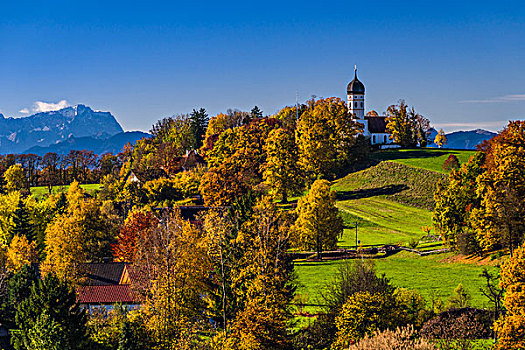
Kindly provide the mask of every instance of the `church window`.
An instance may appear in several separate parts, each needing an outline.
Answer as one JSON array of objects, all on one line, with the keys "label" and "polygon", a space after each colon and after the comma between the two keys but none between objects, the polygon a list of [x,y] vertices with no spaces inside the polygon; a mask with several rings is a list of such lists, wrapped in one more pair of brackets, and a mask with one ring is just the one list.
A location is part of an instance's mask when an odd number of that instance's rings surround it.
[{"label": "church window", "polygon": [[363,107],[363,102],[361,102],[361,107]]},{"label": "church window", "polygon": [[355,107],[359,106],[358,105],[356,101],[355,103]]}]

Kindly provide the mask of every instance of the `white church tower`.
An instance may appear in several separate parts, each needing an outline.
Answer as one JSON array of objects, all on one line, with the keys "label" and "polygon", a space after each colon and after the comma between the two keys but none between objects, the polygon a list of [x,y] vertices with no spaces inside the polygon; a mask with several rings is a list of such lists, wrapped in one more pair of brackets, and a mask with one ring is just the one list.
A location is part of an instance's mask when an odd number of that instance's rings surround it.
[{"label": "white church tower", "polygon": [[364,84],[358,80],[357,75],[357,66],[355,66],[354,73],[354,78],[347,86],[347,106],[349,111],[352,115],[359,123],[364,124],[364,136],[370,136],[368,129],[368,122],[365,118],[364,110],[365,106],[365,102],[364,98],[365,90]]}]

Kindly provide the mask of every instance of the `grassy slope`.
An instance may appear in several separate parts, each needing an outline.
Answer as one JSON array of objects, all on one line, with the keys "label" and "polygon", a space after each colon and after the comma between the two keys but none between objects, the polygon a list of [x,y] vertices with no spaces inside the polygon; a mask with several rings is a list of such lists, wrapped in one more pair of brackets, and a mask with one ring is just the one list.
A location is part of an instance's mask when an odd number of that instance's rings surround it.
[{"label": "grassy slope", "polygon": [[380,196],[384,196],[389,199],[400,203],[431,210],[434,204],[433,195],[438,181],[446,178],[446,175],[432,171],[413,167],[394,162],[382,162],[377,165],[372,167],[349,175],[336,181],[332,188],[337,191],[339,200],[352,199],[365,199]]},{"label": "grassy slope", "polygon": [[442,173],[446,173],[442,168],[444,162],[450,154],[456,155],[460,162],[462,164],[468,161],[471,156],[475,154],[475,151],[462,150],[434,149],[428,148],[426,149],[404,149],[384,150],[373,154],[373,158],[378,161],[385,161],[389,160],[398,163]]},{"label": "grassy slope", "polygon": [[[47,187],[45,186],[39,186],[37,187],[32,187],[31,190],[31,194],[38,198],[41,198],[49,193]],[[82,184],[84,185],[80,185],[86,192],[91,193],[100,188],[100,184]],[[51,189],[53,194],[67,191],[69,187],[69,185],[66,185],[62,186],[55,186]]]},{"label": "grassy slope", "polygon": [[362,245],[401,244],[408,242],[412,238],[421,238],[424,234],[421,228],[422,226],[431,225],[431,213],[426,210],[397,203],[381,197],[374,197],[362,199],[339,201],[338,205],[345,223],[345,228],[343,236],[338,245],[344,248],[350,248],[355,246],[355,224],[356,220],[358,224],[358,239]]},{"label": "grassy slope", "polygon": [[[354,247],[355,241],[354,222],[358,221],[358,238],[363,245],[371,245],[391,243],[405,243],[411,238],[419,238],[424,235],[420,226],[431,225],[431,213],[435,183],[446,176],[441,172],[441,165],[451,152],[447,150],[396,150],[380,152],[374,158],[386,160],[375,166],[349,175],[334,182],[333,188],[338,191],[338,206],[345,223],[344,235],[338,244],[342,247]],[[386,274],[397,287],[418,289],[428,300],[433,289],[444,297],[448,296],[460,282],[473,294],[473,306],[484,307],[487,300],[478,289],[484,282],[478,277],[484,266],[467,263],[448,262],[444,260],[454,255],[451,253],[421,257],[413,253],[401,252],[389,257],[375,260],[378,272]],[[298,262],[296,265],[300,286],[297,293],[308,294],[310,303],[315,303],[323,286],[333,280],[342,261],[330,261],[323,263]],[[461,162],[467,161],[474,151],[453,151]],[[440,242],[423,245],[417,249],[423,250],[437,249],[442,247]],[[306,310],[313,312],[317,308],[311,307]]]}]

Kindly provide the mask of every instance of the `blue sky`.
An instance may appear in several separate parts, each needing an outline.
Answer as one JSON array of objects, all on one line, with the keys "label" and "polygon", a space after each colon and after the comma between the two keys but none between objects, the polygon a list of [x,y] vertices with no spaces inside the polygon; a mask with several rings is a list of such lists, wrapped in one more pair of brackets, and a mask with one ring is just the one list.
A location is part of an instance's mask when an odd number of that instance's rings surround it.
[{"label": "blue sky", "polygon": [[359,77],[366,87],[366,110],[386,111],[387,106],[403,99],[432,121],[434,126],[450,131],[480,128],[499,130],[510,120],[525,119],[525,3],[516,1],[377,1],[314,2],[262,1],[258,2],[154,1],[51,1],[2,2],[0,26],[0,112],[7,116],[22,116],[49,105],[36,102],[86,104],[95,109],[111,111],[126,130],[148,130],[157,119],[203,107],[213,115],[231,108],[250,110],[256,104],[267,114],[274,113],[284,106],[294,104],[297,89],[301,102],[315,95],[345,97],[346,84],[353,78],[353,65],[358,64]]}]

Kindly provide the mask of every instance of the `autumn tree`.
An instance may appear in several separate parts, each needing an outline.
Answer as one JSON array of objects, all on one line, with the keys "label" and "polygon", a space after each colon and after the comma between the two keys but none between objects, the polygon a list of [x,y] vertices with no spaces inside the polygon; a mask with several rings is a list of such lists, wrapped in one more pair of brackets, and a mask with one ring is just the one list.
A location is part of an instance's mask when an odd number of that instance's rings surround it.
[{"label": "autumn tree", "polygon": [[343,223],[341,218],[335,205],[335,192],[330,190],[330,183],[326,180],[316,180],[312,185],[307,195],[300,199],[297,208],[297,219],[293,228],[293,240],[292,245],[299,249],[312,249],[316,251],[318,259],[322,259],[322,251],[328,249],[335,249],[337,245],[337,241],[343,230]]},{"label": "autumn tree", "polygon": [[16,191],[25,190],[29,189],[29,185],[27,180],[26,175],[24,170],[20,164],[14,164],[5,171],[3,176],[6,183],[6,188],[9,192]]},{"label": "autumn tree", "polygon": [[13,238],[7,250],[7,260],[6,265],[7,269],[13,272],[17,272],[25,265],[38,262],[37,246],[35,241],[29,242],[25,235],[20,235],[16,234]]},{"label": "autumn tree", "polygon": [[264,145],[270,131],[278,126],[279,122],[272,118],[264,118],[233,129],[228,129],[221,133],[212,150],[208,152],[207,159],[209,170],[203,175],[199,189],[207,206],[222,206],[231,204],[237,197],[241,196],[261,183],[263,179],[262,174],[263,165],[266,159],[266,153],[264,149]]},{"label": "autumn tree", "polygon": [[191,344],[197,340],[197,333],[201,326],[203,318],[204,301],[202,297],[206,289],[206,283],[210,270],[209,264],[204,247],[200,242],[200,232],[189,222],[182,219],[178,211],[170,215],[165,215],[156,227],[150,229],[147,235],[137,242],[137,249],[135,257],[134,269],[143,278],[136,282],[136,288],[141,292],[145,299],[142,309],[146,322],[146,328],[152,332],[160,348],[165,349],[191,348]]},{"label": "autumn tree", "polygon": [[84,199],[84,192],[80,187],[77,182],[73,182],[70,186],[66,195],[68,206],[64,213],[56,218],[46,229],[46,257],[41,269],[45,273],[55,272],[59,277],[77,282],[81,274],[80,264],[91,261],[100,261],[105,257],[111,256],[110,243],[114,240],[115,230],[107,214],[102,211],[102,207],[93,199]]},{"label": "autumn tree", "polygon": [[354,122],[349,113],[344,101],[337,98],[326,98],[311,102],[309,107],[301,115],[297,125],[296,138],[299,154],[299,164],[310,178],[314,180],[317,176],[332,178],[344,171],[354,162],[361,160],[361,155],[356,148],[359,146],[357,135],[360,131],[358,124]]},{"label": "autumn tree", "polygon": [[502,265],[501,270],[500,288],[505,289],[504,306],[507,312],[494,324],[494,329],[498,336],[496,349],[521,349],[525,348],[525,315],[523,311],[525,307],[525,298],[524,294],[525,286],[525,247],[523,246],[516,250],[514,255]]},{"label": "autumn tree", "polygon": [[293,280],[293,266],[286,252],[289,246],[289,220],[287,212],[279,211],[269,197],[262,197],[254,208],[252,217],[247,221],[238,238],[245,251],[239,263],[238,273],[234,274],[233,283],[235,294],[242,308],[237,315],[231,326],[231,332],[224,344],[227,349],[288,349],[290,345],[287,334],[287,328],[291,318],[290,305],[295,290]]},{"label": "autumn tree", "polygon": [[393,310],[395,307],[395,299],[388,295],[379,293],[371,293],[366,291],[364,292],[358,292],[349,296],[348,300],[344,303],[340,313],[336,319],[336,324],[337,330],[336,339],[332,347],[334,349],[346,349],[351,344],[361,339],[366,335],[371,335],[378,330],[393,328],[395,322]]},{"label": "autumn tree", "polygon": [[60,180],[59,167],[60,161],[60,157],[57,153],[51,152],[47,152],[44,156],[42,160],[42,169],[40,175],[41,179],[41,183],[48,187],[48,193],[50,194],[53,186],[58,185]]},{"label": "autumn tree", "polygon": [[13,236],[12,235],[13,222],[12,221],[13,214],[17,208],[20,200],[21,200],[21,193],[18,191],[13,191],[6,194],[0,194],[0,246],[8,246]]},{"label": "autumn tree", "polygon": [[263,175],[266,184],[270,190],[270,193],[279,198],[284,203],[286,203],[289,195],[297,194],[302,187],[302,178],[300,175],[300,170],[297,164],[298,160],[297,150],[293,133],[284,129],[275,129],[270,132],[264,148],[266,152],[266,162],[263,166],[264,170]]},{"label": "autumn tree", "polygon": [[479,199],[477,195],[477,187],[476,178],[485,171],[482,166],[484,159],[484,154],[480,152],[470,158],[468,162],[462,165],[461,168],[453,170],[449,173],[447,181],[438,184],[434,197],[435,203],[435,208],[432,216],[434,224],[448,245],[459,250],[464,253],[468,254],[479,250],[479,242],[471,223],[472,210],[479,205]]},{"label": "autumn tree", "polygon": [[117,243],[112,244],[113,255],[117,261],[132,262],[134,261],[134,257],[137,247],[137,240],[144,236],[148,230],[154,227],[158,224],[158,219],[150,212],[139,212],[135,211],[130,213],[125,221],[120,228],[119,234],[117,238]]},{"label": "autumn tree", "polygon": [[436,136],[434,140],[434,143],[440,148],[447,144],[447,138],[443,129],[440,129]]},{"label": "autumn tree", "polygon": [[525,224],[523,220],[525,213],[525,121],[516,121],[509,123],[503,131],[491,140],[489,149],[485,150],[486,156],[485,167],[486,171],[477,178],[477,193],[481,200],[479,207],[474,209],[472,214],[473,224],[477,231],[477,236],[482,247],[486,250],[491,250],[501,246],[509,247],[511,256],[515,247],[522,242],[525,232]]},{"label": "autumn tree", "polygon": [[398,105],[392,105],[387,108],[387,129],[394,141],[396,143],[403,147],[416,147],[419,143],[421,146],[423,142],[426,146],[427,138],[426,133],[430,127],[428,119],[417,113],[413,107],[409,108],[405,103],[402,99]]}]

